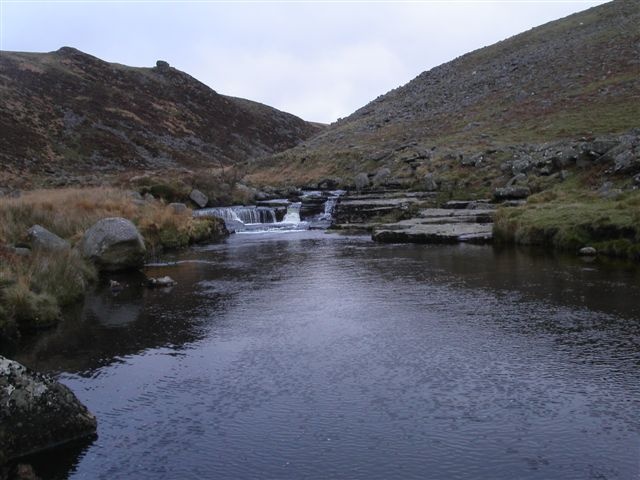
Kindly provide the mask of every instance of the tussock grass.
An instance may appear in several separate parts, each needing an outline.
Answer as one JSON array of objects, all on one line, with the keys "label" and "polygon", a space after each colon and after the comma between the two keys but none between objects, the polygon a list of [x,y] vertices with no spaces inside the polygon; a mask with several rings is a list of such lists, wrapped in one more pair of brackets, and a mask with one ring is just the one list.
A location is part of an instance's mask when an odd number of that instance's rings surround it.
[{"label": "tussock grass", "polygon": [[134,193],[114,188],[38,190],[28,192],[17,198],[0,198],[0,335],[12,336],[17,331],[56,324],[62,308],[82,298],[89,284],[98,276],[94,266],[84,260],[76,250],[50,252],[34,251],[29,256],[17,256],[9,246],[19,244],[25,240],[26,231],[34,224],[38,224],[75,244],[79,242],[86,229],[102,218],[111,217],[124,217],[135,223],[143,236],[151,256],[164,248],[178,248],[209,239],[219,231],[219,220],[206,218],[193,218],[190,209],[178,215],[162,201],[141,201]]},{"label": "tussock grass", "polygon": [[576,251],[583,246],[592,246],[604,254],[640,260],[640,191],[629,191],[616,198],[603,198],[593,192],[577,189],[566,189],[554,188],[530,197],[526,205],[514,208],[500,208],[495,218],[494,231],[497,240],[528,245],[546,245],[563,250]]}]

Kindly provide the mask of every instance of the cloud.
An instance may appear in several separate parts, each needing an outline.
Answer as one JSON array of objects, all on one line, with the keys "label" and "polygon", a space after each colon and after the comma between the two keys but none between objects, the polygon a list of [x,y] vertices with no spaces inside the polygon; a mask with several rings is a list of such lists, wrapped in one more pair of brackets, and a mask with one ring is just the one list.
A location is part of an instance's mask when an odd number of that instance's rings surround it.
[{"label": "cloud", "polygon": [[238,51],[227,48],[205,48],[200,54],[200,61],[195,62],[194,75],[221,93],[255,99],[269,99],[267,103],[282,110],[292,112],[308,120],[329,121],[348,114],[372,99],[372,92],[383,92],[398,86],[398,78],[408,78],[408,69],[392,51],[384,45],[374,42],[340,46],[304,56],[296,55],[283,51]]},{"label": "cloud", "polygon": [[347,115],[382,94],[409,81],[420,73],[472,50],[488,45],[530,28],[604,2],[591,0],[579,4],[574,1],[514,1],[508,2],[472,1],[408,3],[355,3],[349,2],[275,3],[214,3],[192,2],[177,3],[69,2],[3,3],[0,30],[0,42],[3,49],[29,51],[51,51],[67,44],[109,61],[138,66],[152,66],[157,59],[164,59],[222,93],[252,99],[295,114],[309,120],[330,122]]}]

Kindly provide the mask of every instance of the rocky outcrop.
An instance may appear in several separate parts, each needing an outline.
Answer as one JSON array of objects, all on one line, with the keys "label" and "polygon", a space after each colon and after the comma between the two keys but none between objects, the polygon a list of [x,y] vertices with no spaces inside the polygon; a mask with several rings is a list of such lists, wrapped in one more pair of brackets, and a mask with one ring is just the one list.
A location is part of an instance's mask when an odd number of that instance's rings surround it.
[{"label": "rocky outcrop", "polygon": [[62,238],[39,225],[34,225],[28,230],[27,235],[28,240],[33,250],[52,251],[70,250],[70,243]]},{"label": "rocky outcrop", "polygon": [[360,224],[369,222],[377,218],[385,216],[393,216],[397,218],[408,215],[411,208],[421,206],[425,202],[432,198],[432,194],[421,192],[372,192],[367,194],[351,194],[343,196],[335,207],[334,218],[336,224]]},{"label": "rocky outcrop", "polygon": [[405,221],[402,225],[394,224],[375,230],[372,236],[373,241],[384,243],[457,243],[461,242],[478,243],[489,243],[492,238],[492,224],[468,224],[464,223],[448,224],[423,224],[419,220],[413,219]]},{"label": "rocky outcrop", "polygon": [[[416,217],[391,224],[382,225],[374,229],[372,236],[373,241],[385,243],[456,243],[460,242],[479,243],[490,243],[493,235],[493,218],[495,211],[494,206],[481,202],[449,202],[450,208],[438,208],[421,210]],[[461,208],[464,204],[468,208]]]},{"label": "rocky outcrop", "polygon": [[96,264],[100,270],[113,271],[138,268],[142,266],[146,250],[143,238],[134,224],[129,220],[117,217],[101,219],[86,231],[80,245],[81,254]]},{"label": "rocky outcrop", "polygon": [[97,424],[96,419],[68,388],[45,375],[36,373],[16,362],[0,356],[0,465],[18,457],[60,445],[70,441],[95,435]]}]

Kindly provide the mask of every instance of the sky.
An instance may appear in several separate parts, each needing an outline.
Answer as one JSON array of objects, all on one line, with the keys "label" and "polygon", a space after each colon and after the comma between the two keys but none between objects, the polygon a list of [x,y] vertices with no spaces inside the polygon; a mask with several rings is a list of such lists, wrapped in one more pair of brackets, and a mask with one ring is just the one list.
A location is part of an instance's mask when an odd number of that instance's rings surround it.
[{"label": "sky", "polygon": [[71,46],[107,61],[134,66],[153,66],[159,58],[188,73],[220,93],[259,101],[311,121],[329,123],[349,114],[380,95],[406,83],[419,74],[468,52],[492,44],[533,27],[606,2],[581,0],[349,1],[204,1],[50,0],[44,1],[0,0],[0,50],[46,52],[65,46]]}]

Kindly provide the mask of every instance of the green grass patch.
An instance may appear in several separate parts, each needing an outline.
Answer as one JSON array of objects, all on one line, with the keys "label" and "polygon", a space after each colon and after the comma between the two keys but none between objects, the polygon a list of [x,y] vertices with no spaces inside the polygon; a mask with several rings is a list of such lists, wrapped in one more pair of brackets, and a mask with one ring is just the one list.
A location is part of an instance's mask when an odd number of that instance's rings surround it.
[{"label": "green grass patch", "polygon": [[499,209],[495,218],[494,233],[497,241],[509,242],[527,245],[544,245],[563,250],[576,251],[583,246],[592,246],[605,255],[639,259],[640,245],[640,191],[628,192],[616,198],[602,198],[588,190],[568,189],[565,184],[562,189],[558,187],[533,196],[525,206]]}]

